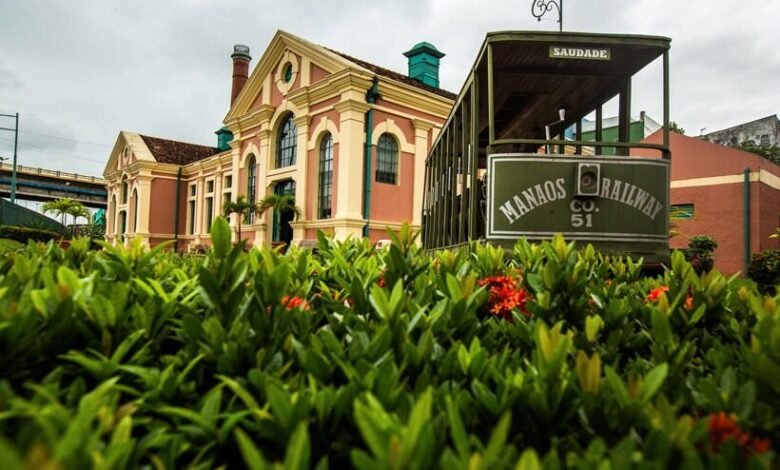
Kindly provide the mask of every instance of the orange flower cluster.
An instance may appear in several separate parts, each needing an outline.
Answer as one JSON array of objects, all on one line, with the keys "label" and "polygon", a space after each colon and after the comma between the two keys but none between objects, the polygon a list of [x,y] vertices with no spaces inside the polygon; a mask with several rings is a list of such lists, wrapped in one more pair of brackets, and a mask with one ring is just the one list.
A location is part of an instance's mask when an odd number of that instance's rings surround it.
[{"label": "orange flower cluster", "polygon": [[512,310],[517,307],[525,317],[530,317],[530,313],[526,308],[526,304],[531,296],[524,288],[518,288],[518,279],[508,276],[492,276],[478,280],[479,286],[488,286],[489,297],[488,302],[488,307],[490,313],[506,320],[512,320]]},{"label": "orange flower cluster", "polygon": [[721,445],[729,440],[734,439],[738,444],[740,448],[745,455],[762,454],[770,450],[771,444],[768,439],[754,437],[749,431],[743,431],[733,416],[721,411],[720,413],[709,415],[708,426],[709,448],[710,452],[718,452]]},{"label": "orange flower cluster", "polygon": [[655,303],[659,300],[658,299],[661,294],[667,292],[670,288],[667,286],[661,286],[651,290],[647,295],[645,301]]},{"label": "orange flower cluster", "polygon": [[691,311],[693,308],[693,299],[692,295],[688,294],[684,302],[684,309],[687,311]]},{"label": "orange flower cluster", "polygon": [[290,310],[299,309],[305,311],[309,311],[309,305],[307,301],[297,296],[290,297],[285,295],[281,300],[282,305],[284,306],[286,310]]}]

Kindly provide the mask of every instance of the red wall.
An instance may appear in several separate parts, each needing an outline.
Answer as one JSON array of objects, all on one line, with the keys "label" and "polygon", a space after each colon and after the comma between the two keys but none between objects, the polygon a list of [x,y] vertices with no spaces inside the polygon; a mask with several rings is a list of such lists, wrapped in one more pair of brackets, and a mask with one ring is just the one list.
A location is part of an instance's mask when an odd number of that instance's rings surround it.
[{"label": "red wall", "polygon": [[[677,230],[686,235],[672,238],[669,244],[674,248],[684,248],[688,242],[686,236],[709,235],[717,241],[719,246],[715,253],[716,268],[725,273],[744,271],[744,192],[743,171],[749,169],[754,179],[761,170],[780,177],[780,167],[766,159],[754,154],[678,134],[670,133],[670,145],[672,153],[671,177],[673,184],[686,186],[671,189],[671,204],[694,204],[694,220],[674,221]],[[749,183],[750,191],[750,252],[755,253],[764,249],[780,247],[780,241],[768,238],[780,224],[780,190],[758,181]],[[662,143],[662,131],[657,131],[644,141],[652,143]],[[685,181],[726,176],[729,181]],[[631,152],[639,155],[642,151]]]}]

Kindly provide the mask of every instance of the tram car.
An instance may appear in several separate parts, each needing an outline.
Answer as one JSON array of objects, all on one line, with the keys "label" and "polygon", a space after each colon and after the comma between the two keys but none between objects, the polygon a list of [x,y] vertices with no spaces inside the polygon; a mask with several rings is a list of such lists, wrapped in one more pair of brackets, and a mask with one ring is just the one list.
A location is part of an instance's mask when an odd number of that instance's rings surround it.
[{"label": "tram car", "polygon": [[[654,36],[515,31],[489,33],[451,111],[426,160],[422,243],[429,250],[457,247],[476,239],[511,248],[520,237],[541,241],[561,232],[568,240],[591,244],[606,253],[643,257],[648,264],[664,263],[669,258],[668,231],[670,165],[669,134],[669,38]],[[659,57],[662,61],[660,86],[663,99],[663,144],[630,142],[631,89],[632,77]],[[603,107],[617,96],[618,107],[618,138],[606,142],[602,126]],[[595,139],[583,140],[583,120],[589,116],[595,120]]]}]

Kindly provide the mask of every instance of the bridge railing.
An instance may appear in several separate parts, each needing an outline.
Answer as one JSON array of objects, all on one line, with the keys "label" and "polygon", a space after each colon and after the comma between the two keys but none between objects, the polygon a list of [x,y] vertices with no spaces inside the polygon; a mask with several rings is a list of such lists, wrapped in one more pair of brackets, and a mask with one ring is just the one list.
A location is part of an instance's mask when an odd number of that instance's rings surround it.
[{"label": "bridge railing", "polygon": [[[36,175],[48,177],[52,177],[62,179],[85,182],[104,185],[108,182],[104,179],[99,177],[82,175],[56,170],[52,170],[21,165],[17,165],[17,173],[22,173],[28,175]],[[12,172],[12,164],[2,163],[0,165],[0,170],[5,171]]]}]

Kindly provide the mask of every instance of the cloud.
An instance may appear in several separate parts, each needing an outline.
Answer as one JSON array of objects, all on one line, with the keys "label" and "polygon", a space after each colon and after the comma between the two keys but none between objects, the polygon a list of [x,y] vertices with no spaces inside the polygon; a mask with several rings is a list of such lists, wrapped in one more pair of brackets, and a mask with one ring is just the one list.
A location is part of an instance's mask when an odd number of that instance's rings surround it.
[{"label": "cloud", "polygon": [[[505,30],[555,30],[558,26],[551,18],[538,22],[530,14],[531,0],[400,0],[388,2],[298,0],[294,2],[223,0],[219,2],[191,0],[112,2],[89,0],[75,2],[27,1],[5,2],[0,20],[0,112],[21,112],[24,129],[62,138],[58,140],[22,134],[25,144],[40,148],[26,147],[26,158],[40,166],[60,165],[99,175],[120,129],[212,145],[229,103],[231,65],[229,56],[235,43],[249,44],[255,65],[278,28],[315,42],[400,72],[407,72],[406,58],[401,55],[419,41],[429,41],[447,54],[441,62],[441,86],[458,92],[488,31]],[[663,35],[671,37],[672,117],[688,129],[725,127],[776,112],[780,104],[780,92],[775,84],[780,72],[780,54],[775,54],[775,19],[780,17],[780,2],[711,0],[603,0],[565,3],[564,30]],[[633,110],[645,109],[660,120],[657,68],[651,68],[635,79]],[[0,135],[0,153],[5,148],[4,135]],[[103,145],[90,145],[64,139]]]}]

